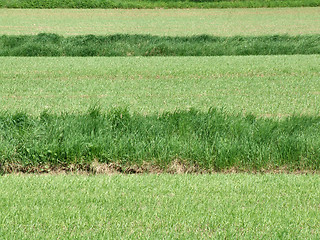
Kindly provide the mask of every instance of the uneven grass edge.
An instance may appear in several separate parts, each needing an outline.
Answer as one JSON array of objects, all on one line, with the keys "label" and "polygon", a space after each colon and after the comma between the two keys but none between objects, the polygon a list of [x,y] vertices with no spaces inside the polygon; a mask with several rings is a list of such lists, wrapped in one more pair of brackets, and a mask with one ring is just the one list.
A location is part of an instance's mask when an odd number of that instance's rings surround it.
[{"label": "uneven grass edge", "polygon": [[200,168],[198,165],[182,160],[175,160],[166,167],[162,167],[146,162],[140,165],[134,164],[133,165],[127,164],[122,164],[117,162],[107,163],[100,163],[97,160],[87,164],[52,165],[51,164],[41,165],[22,165],[19,163],[5,163],[0,166],[0,175],[15,174],[21,174],[60,175],[70,174],[73,175],[95,175],[136,174],[211,174],[237,174],[241,173],[252,174],[293,174],[297,175],[314,174],[320,175],[320,169],[295,169],[286,166],[278,167],[271,166],[259,169],[248,169],[231,167],[231,168],[217,170],[217,169]]},{"label": "uneven grass edge", "polygon": [[175,37],[163,36],[118,34],[114,35],[101,36],[95,35],[85,35],[65,37],[60,35],[47,33],[43,33],[36,35],[4,35],[0,36],[0,56],[100,56],[213,56],[260,55],[282,55],[305,54],[320,54],[320,35],[301,35],[295,36],[283,35],[261,36],[245,36],[223,37],[205,35],[201,35],[185,37]]}]

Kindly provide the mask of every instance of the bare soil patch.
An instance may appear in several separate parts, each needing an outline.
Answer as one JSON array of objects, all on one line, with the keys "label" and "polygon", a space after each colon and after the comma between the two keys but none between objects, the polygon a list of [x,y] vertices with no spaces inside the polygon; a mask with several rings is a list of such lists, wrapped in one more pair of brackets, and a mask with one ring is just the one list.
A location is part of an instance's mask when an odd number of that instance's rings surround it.
[{"label": "bare soil patch", "polygon": [[34,174],[55,175],[74,174],[97,175],[101,174],[105,175],[124,174],[198,174],[235,174],[239,173],[258,174],[294,174],[298,175],[313,174],[320,174],[320,170],[304,169],[297,169],[293,170],[288,167],[253,169],[243,169],[234,167],[220,170],[202,168],[195,164],[192,164],[186,161],[180,160],[177,159],[166,167],[162,167],[152,163],[145,162],[141,165],[124,165],[116,162],[108,163],[99,163],[97,160],[90,164],[52,165],[23,166],[22,164],[14,163],[0,164],[0,174]]}]

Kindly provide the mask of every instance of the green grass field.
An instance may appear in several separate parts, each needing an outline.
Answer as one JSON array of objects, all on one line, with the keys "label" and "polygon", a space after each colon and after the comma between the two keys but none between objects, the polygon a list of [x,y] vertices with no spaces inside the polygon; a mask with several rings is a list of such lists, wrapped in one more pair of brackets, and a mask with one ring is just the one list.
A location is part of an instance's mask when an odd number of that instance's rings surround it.
[{"label": "green grass field", "polygon": [[227,175],[219,174],[217,175],[141,175],[88,176],[16,176],[14,175],[0,177],[0,209],[0,234],[3,239],[103,239],[116,238],[135,239],[139,238],[146,239],[226,239],[320,239],[320,193],[319,189],[320,179],[319,175],[258,175],[236,174]]},{"label": "green grass field", "polygon": [[0,67],[0,109],[13,113],[19,110],[34,115],[39,115],[42,111],[47,110],[54,113],[66,112],[86,112],[91,105],[100,105],[103,111],[113,107],[128,107],[130,111],[145,114],[194,108],[204,111],[211,107],[224,108],[226,112],[237,113],[252,113],[259,117],[281,117],[290,115],[294,113],[306,115],[319,115],[320,105],[320,84],[319,80],[320,66],[319,55],[311,55],[307,56],[297,55],[295,56],[248,56],[226,57],[147,57],[83,58],[26,58],[2,57]]},{"label": "green grass field", "polygon": [[[118,162],[123,166],[142,165],[146,162],[157,167],[166,168],[177,159],[181,160],[204,169],[220,170],[234,168],[249,171],[253,170],[285,168],[289,170],[308,169],[319,169],[318,158],[319,154],[318,127],[320,108],[319,55],[294,55],[289,56],[203,57],[169,57],[59,58],[25,58],[3,57],[0,69],[1,99],[0,106],[5,113],[1,114],[0,128],[2,137],[0,152],[3,172],[11,172],[10,163],[17,169],[15,165],[29,166],[46,165],[90,164],[96,159],[102,163]],[[88,109],[93,106],[101,107],[102,115],[87,114]],[[104,116],[113,107],[128,108],[130,113],[123,110]],[[218,112],[206,113],[210,107],[223,109],[222,113]],[[192,108],[203,113],[180,112]],[[304,115],[300,118],[286,118],[292,115]],[[271,118],[270,122],[254,118]],[[256,117],[247,117],[243,116],[251,113]],[[72,114],[59,116],[62,112]],[[176,112],[171,115],[165,112]],[[277,118],[284,120],[278,123]]]},{"label": "green grass field", "polygon": [[97,9],[92,10],[84,9],[45,9],[41,10],[33,9],[0,9],[0,34],[18,35],[21,34],[35,34],[44,32],[65,35],[93,34],[106,35],[122,33],[123,34],[144,34],[174,36],[186,36],[204,34],[219,36],[227,36],[244,35],[249,36],[283,34],[297,35],[304,34],[320,34],[320,7],[313,8],[286,8],[264,9],[167,9],[141,10],[135,9],[129,10],[111,9],[107,10]]},{"label": "green grass field", "polygon": [[[320,239],[320,209],[319,171],[320,141],[320,55],[275,55],[268,56],[170,57],[0,57],[0,238],[7,239],[220,239]],[[301,39],[306,50],[312,49],[305,39],[320,35],[320,7],[302,8],[296,6],[319,6],[319,1],[210,1],[202,2],[166,0],[156,1],[44,0],[0,0],[0,7],[71,7],[75,8],[118,7],[122,8],[141,7],[259,7],[292,6],[298,8],[204,9],[13,9],[0,8],[1,51],[6,51],[4,47],[22,45],[20,41],[2,35],[34,35],[40,33],[53,33],[68,37],[78,35],[150,34],[152,38],[168,36],[188,37],[206,34],[213,36],[227,37],[242,36],[247,38],[280,34]],[[227,172],[230,174],[168,175],[167,173],[202,173]],[[16,172],[50,173],[46,175],[15,175]],[[312,46],[318,47],[319,38],[312,38]],[[261,174],[266,172],[289,172],[292,174]],[[259,47],[269,51],[271,47],[259,43]],[[40,52],[47,47],[42,43],[37,45]],[[31,49],[23,45],[26,55],[30,55]],[[118,49],[125,49],[126,39]],[[152,173],[127,175],[119,173]],[[257,174],[245,174],[240,172],[261,172]],[[297,50],[297,45],[290,45],[290,49]],[[71,171],[76,175],[64,175]]]}]

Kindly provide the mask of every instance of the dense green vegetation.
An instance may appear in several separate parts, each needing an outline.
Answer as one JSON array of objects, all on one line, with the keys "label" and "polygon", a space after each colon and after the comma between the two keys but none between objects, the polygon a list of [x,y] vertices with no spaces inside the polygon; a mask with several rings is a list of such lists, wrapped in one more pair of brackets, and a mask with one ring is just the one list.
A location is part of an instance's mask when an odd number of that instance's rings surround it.
[{"label": "dense green vegetation", "polygon": [[135,34],[165,36],[191,36],[204,34],[214,36],[240,36],[282,35],[287,34],[292,35],[315,34],[320,34],[320,21],[319,6],[314,8],[277,8],[241,9],[237,8],[231,9],[0,9],[0,13],[1,19],[0,24],[1,34],[12,35],[33,35],[44,32],[62,35],[82,35],[95,34],[93,35]]},{"label": "dense green vegetation", "polygon": [[[319,8],[270,8],[277,7],[320,6],[318,0],[124,0],[0,0],[0,87],[0,238],[9,239],[165,239],[320,239],[320,209],[320,177],[309,173],[320,173],[320,55]],[[18,8],[159,8],[151,9],[7,9]],[[298,175],[242,174],[240,172],[290,172]],[[213,173],[217,172],[234,173],[239,174],[168,175],[163,173]],[[51,173],[51,176],[25,175],[17,176],[9,173]],[[149,173],[149,175],[123,175],[118,173]],[[197,8],[230,8],[234,9],[190,9]],[[175,7],[189,9],[158,9]],[[230,55],[265,55],[261,56],[234,56]],[[115,175],[101,177],[99,173]],[[73,177],[64,173],[77,173]],[[39,56],[61,56],[56,58]]]},{"label": "dense green vegetation", "polygon": [[296,36],[280,35],[253,37],[246,36],[224,37],[218,37],[205,35],[186,37],[167,37],[144,35],[130,35],[122,34],[107,36],[97,36],[93,35],[65,37],[54,34],[41,33],[43,34],[24,36],[8,36],[4,35],[0,37],[0,56],[211,56],[234,55],[281,55],[304,54],[320,54],[320,35]]},{"label": "dense green vegetation", "polygon": [[16,1],[8,0],[0,0],[0,7],[13,8],[247,8],[270,7],[311,7],[320,6],[319,1],[315,0],[127,0],[123,1],[117,0],[111,0],[107,1],[103,0],[53,0],[49,1],[45,0],[14,0]]},{"label": "dense green vegetation", "polygon": [[319,206],[320,192],[320,175],[279,175],[217,174],[215,175],[127,175],[103,176],[19,176],[13,175],[0,177],[0,208],[0,231],[3,239],[112,239],[116,238],[131,239],[267,239],[320,239],[320,210]]},{"label": "dense green vegetation", "polygon": [[56,115],[45,112],[38,117],[32,117],[23,113],[9,114],[1,113],[0,118],[0,152],[2,168],[11,163],[22,165],[67,165],[73,163],[90,163],[96,159],[100,162],[118,162],[123,165],[141,164],[148,162],[161,168],[165,168],[178,158],[200,167],[198,168],[221,170],[232,168],[247,170],[267,168],[274,169],[282,167],[294,170],[305,169],[319,169],[320,165],[320,117],[296,116],[287,117],[281,120],[267,119],[258,119],[252,115],[228,115],[221,111],[212,109],[207,112],[200,112],[193,110],[144,116],[139,114],[130,114],[128,110],[122,109],[111,109],[105,114],[96,109],[92,109],[86,114],[81,115],[69,114]]},{"label": "dense green vegetation", "polygon": [[117,57],[110,58],[98,57],[61,57],[57,58],[43,57],[0,57],[0,108],[11,113],[20,111],[37,116],[45,110],[55,113],[67,112],[82,113],[86,112],[89,107],[97,103],[105,109],[112,107],[127,107],[133,112],[138,112],[142,114],[158,113],[180,109],[188,109],[192,107],[205,112],[211,107],[224,108],[226,112],[235,113],[248,112],[260,117],[281,117],[290,115],[294,113],[306,115],[320,115],[320,55],[297,55],[283,56],[237,56],[203,57]]}]

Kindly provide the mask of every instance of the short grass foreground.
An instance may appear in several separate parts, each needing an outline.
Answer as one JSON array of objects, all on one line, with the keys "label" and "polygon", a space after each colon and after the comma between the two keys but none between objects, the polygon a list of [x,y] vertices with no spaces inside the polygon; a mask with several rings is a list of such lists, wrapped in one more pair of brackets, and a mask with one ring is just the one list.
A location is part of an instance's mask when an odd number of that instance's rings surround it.
[{"label": "short grass foreground", "polygon": [[320,166],[320,117],[294,116],[280,120],[256,118],[252,115],[229,115],[214,109],[204,112],[194,110],[150,115],[130,114],[128,110],[112,109],[105,114],[96,109],[92,109],[89,113],[81,115],[73,114],[67,114],[57,115],[44,112],[38,117],[27,116],[23,113],[0,115],[0,169],[3,173],[14,171],[14,165],[25,167],[31,166],[67,166],[71,164],[90,164],[97,160],[102,163],[117,163],[128,166],[141,166],[146,163],[163,169],[167,168],[179,159],[199,169],[227,170],[233,168],[248,171],[253,170],[285,168],[289,170],[318,170]]},{"label": "short grass foreground", "polygon": [[167,37],[144,35],[130,35],[122,34],[106,36],[98,36],[92,35],[69,37],[65,37],[55,34],[41,33],[43,34],[24,36],[0,36],[0,56],[105,56],[202,56],[259,55],[282,55],[305,54],[320,54],[320,35],[295,36],[279,35],[252,37],[247,36],[225,37],[217,37],[205,35],[186,37]]},{"label": "short grass foreground", "polygon": [[0,220],[0,234],[3,239],[73,239],[84,238],[97,239],[118,238],[135,239],[139,238],[148,239],[202,239],[206,238],[223,239],[320,239],[320,175],[253,175],[241,174],[219,175],[159,175],[67,176],[62,175],[56,176],[21,176],[9,175],[0,178]]}]

